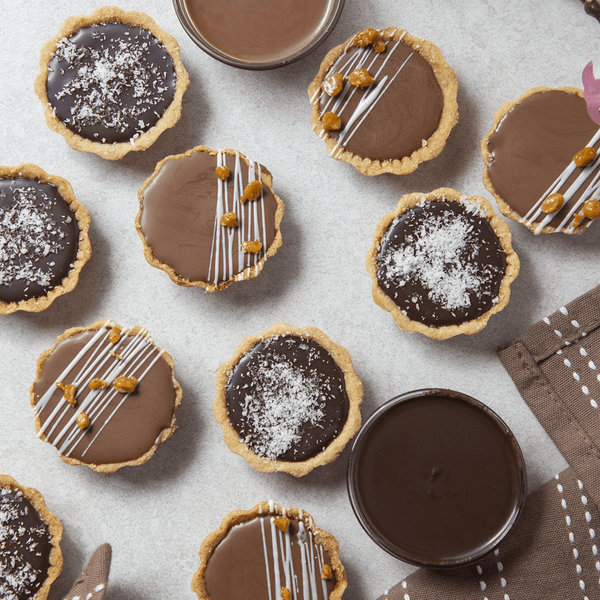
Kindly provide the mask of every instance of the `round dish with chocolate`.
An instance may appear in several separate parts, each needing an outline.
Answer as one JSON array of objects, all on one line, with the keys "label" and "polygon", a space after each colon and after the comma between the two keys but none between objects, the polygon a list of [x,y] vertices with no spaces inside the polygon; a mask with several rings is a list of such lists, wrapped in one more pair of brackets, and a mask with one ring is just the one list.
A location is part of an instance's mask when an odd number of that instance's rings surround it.
[{"label": "round dish with chocolate", "polygon": [[198,146],[181,155],[169,156],[159,162],[152,176],[145,181],[138,193],[140,207],[136,220],[136,228],[143,243],[146,260],[154,267],[164,270],[176,284],[184,286],[201,286],[208,293],[224,289],[234,282],[254,278],[261,272],[268,257],[273,256],[282,244],[280,225],[284,212],[284,204],[272,189],[272,175],[265,167],[234,150],[213,150],[205,146]]},{"label": "round dish with chocolate", "polygon": [[35,489],[23,486],[7,475],[0,474],[0,584],[0,597],[9,600],[43,600],[47,598],[51,586],[62,570],[63,560],[60,544],[62,536],[62,526],[58,518],[49,511],[41,494]]},{"label": "round dish with chocolate", "polygon": [[202,543],[199,554],[200,566],[192,579],[192,589],[200,600],[263,600],[267,598],[278,600],[340,600],[347,585],[345,570],[339,559],[338,544],[332,535],[318,528],[309,514],[298,508],[283,508],[270,501],[261,503],[248,510],[236,510],[227,515],[219,528],[208,536]]},{"label": "round dish with chocolate", "polygon": [[316,467],[334,461],[361,425],[360,408],[363,392],[362,384],[355,372],[348,352],[315,327],[296,328],[283,323],[277,323],[262,333],[246,338],[236,350],[233,357],[219,368],[216,379],[217,392],[214,403],[214,414],[223,431],[224,439],[230,450],[243,457],[257,470],[263,472],[283,471],[298,477],[305,475]]},{"label": "round dish with chocolate", "polygon": [[42,49],[40,60],[41,71],[35,82],[35,90],[43,105],[48,127],[64,136],[69,145],[78,151],[92,152],[108,160],[120,159],[130,151],[145,150],[156,141],[163,131],[173,126],[180,119],[182,98],[190,79],[181,61],[178,43],[143,12],[125,11],[113,6],[106,6],[96,10],[89,16],[82,15],[66,19],[58,33]]},{"label": "round dish with chocolate", "polygon": [[494,196],[502,213],[523,224],[536,234],[559,232],[570,234],[582,233],[600,214],[599,188],[600,168],[600,128],[589,116],[582,90],[569,87],[557,88],[537,87],[528,91],[516,101],[504,103],[495,114],[493,126],[484,138],[481,148],[485,165],[483,179],[485,186]]},{"label": "round dish with chocolate", "polygon": [[359,172],[369,176],[384,173],[403,175],[413,172],[420,163],[435,158],[442,150],[451,131],[458,119],[457,96],[458,83],[455,73],[446,62],[437,46],[427,41],[412,36],[400,28],[389,28],[382,30],[368,29],[360,32],[328,53],[322,63],[319,72],[308,88],[308,95],[312,106],[312,127],[316,134],[325,141],[332,157],[352,164]]},{"label": "round dish with chocolate", "polygon": [[141,464],[150,459],[159,445],[173,434],[175,427],[175,412],[181,400],[182,390],[175,378],[173,361],[169,355],[155,345],[147,330],[136,326],[123,328],[110,319],[96,322],[87,327],[71,328],[57,338],[55,345],[41,355],[37,362],[36,380],[31,388],[30,399],[36,418],[35,423],[38,437],[56,447],[63,461],[73,465],[85,464],[97,472],[113,472],[124,466]]},{"label": "round dish with chocolate", "polygon": [[91,247],[88,234],[90,221],[89,213],[76,199],[70,184],[63,178],[50,175],[35,164],[22,164],[14,167],[0,166],[0,314],[8,314],[20,310],[35,312],[43,311],[58,297],[73,290],[78,282],[80,271],[91,255]]},{"label": "round dish with chocolate", "polygon": [[367,256],[367,268],[372,279],[372,290],[374,302],[391,313],[400,329],[419,332],[433,339],[446,339],[459,334],[474,334],[484,328],[491,315],[503,309],[510,298],[510,285],[519,273],[519,260],[512,248],[510,230],[507,224],[495,214],[489,202],[480,197],[467,197],[450,188],[440,188],[428,194],[413,193],[402,197],[395,210],[384,217],[378,224],[373,245]]}]

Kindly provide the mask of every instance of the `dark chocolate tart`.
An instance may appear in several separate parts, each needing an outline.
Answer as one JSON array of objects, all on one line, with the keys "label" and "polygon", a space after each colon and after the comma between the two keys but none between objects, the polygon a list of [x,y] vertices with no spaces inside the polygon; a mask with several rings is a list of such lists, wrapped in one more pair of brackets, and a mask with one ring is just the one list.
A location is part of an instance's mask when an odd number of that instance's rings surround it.
[{"label": "dark chocolate tart", "polygon": [[8,314],[18,311],[39,312],[49,307],[56,298],[73,290],[78,282],[80,271],[91,256],[91,245],[89,239],[90,216],[86,208],[77,201],[71,186],[65,179],[49,174],[35,164],[22,164],[14,167],[0,166],[0,314]]},{"label": "dark chocolate tart", "polygon": [[71,465],[85,465],[98,472],[106,473],[113,472],[123,467],[143,464],[151,458],[159,445],[172,435],[176,427],[175,412],[181,401],[182,390],[174,375],[174,364],[170,355],[155,345],[147,330],[137,326],[124,328],[109,319],[96,322],[87,327],[70,328],[58,338],[54,346],[40,355],[36,367],[36,379],[30,390],[30,400],[35,416],[35,426],[38,437],[56,447],[63,461]]},{"label": "dark chocolate tart", "polygon": [[179,46],[173,37],[166,33],[146,14],[134,11],[124,11],[112,5],[96,9],[90,16],[81,15],[68,18],[62,25],[57,35],[43,46],[40,58],[40,73],[35,80],[35,90],[43,105],[46,121],[49,127],[62,135],[70,146],[79,151],[94,153],[108,160],[118,160],[131,151],[145,150],[155,142],[163,131],[173,126],[180,119],[183,95],[189,83],[189,78],[180,58]]},{"label": "dark chocolate tart", "polygon": [[391,313],[398,326],[403,330],[421,333],[433,339],[447,339],[456,335],[477,333],[485,327],[491,315],[500,311],[507,305],[510,295],[510,285],[519,273],[519,260],[512,247],[510,230],[507,224],[495,214],[489,202],[480,197],[468,197],[450,188],[441,188],[427,194],[415,193],[401,197],[395,210],[382,218],[377,227],[373,244],[367,256],[367,268],[372,280],[372,292],[375,303]]},{"label": "dark chocolate tart", "polygon": [[361,425],[360,408],[362,402],[363,386],[355,372],[348,352],[315,327],[296,328],[283,323],[277,323],[262,333],[244,339],[230,360],[222,364],[217,373],[216,382],[217,391],[214,403],[214,415],[222,429],[225,441],[230,450],[246,459],[257,470],[263,472],[284,471],[297,477],[305,475],[316,467],[334,461]]},{"label": "dark chocolate tart", "polygon": [[62,571],[63,559],[60,545],[63,529],[58,518],[48,510],[43,497],[37,490],[21,485],[8,475],[0,474],[0,541],[0,597],[13,600],[46,600],[52,584]]},{"label": "dark chocolate tart", "polygon": [[288,600],[340,600],[347,585],[345,570],[339,558],[338,543],[332,535],[316,526],[311,516],[301,509],[281,507],[271,501],[264,501],[249,510],[235,510],[226,516],[218,529],[210,534],[203,542],[199,551],[200,565],[192,580],[192,589],[200,600],[263,600],[269,598]]},{"label": "dark chocolate tart", "polygon": [[319,72],[308,88],[308,96],[313,108],[311,122],[314,132],[326,142],[329,153],[335,159],[350,163],[362,174],[371,176],[386,173],[401,175],[413,172],[421,162],[430,160],[438,156],[458,118],[457,96],[458,82],[454,72],[444,59],[438,47],[430,42],[412,36],[403,29],[390,27],[382,30],[368,29],[360,32],[330,51],[323,60]]},{"label": "dark chocolate tart", "polygon": [[585,231],[600,214],[599,194],[600,190],[600,127],[590,118],[582,90],[570,87],[556,88],[538,87],[529,90],[516,101],[504,103],[495,114],[493,125],[482,141],[481,150],[484,161],[483,183],[494,196],[502,213],[523,224],[535,234],[555,233],[579,234]]}]

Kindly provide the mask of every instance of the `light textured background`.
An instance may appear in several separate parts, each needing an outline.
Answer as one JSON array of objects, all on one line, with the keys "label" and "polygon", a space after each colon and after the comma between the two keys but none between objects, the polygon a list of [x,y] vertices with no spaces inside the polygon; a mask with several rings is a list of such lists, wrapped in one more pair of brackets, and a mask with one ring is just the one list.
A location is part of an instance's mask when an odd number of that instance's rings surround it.
[{"label": "light textured background", "polygon": [[[266,498],[312,512],[317,524],[337,536],[348,575],[347,600],[374,599],[413,570],[385,554],[363,532],[350,509],[345,478],[348,450],[334,463],[298,480],[283,474],[260,474],[227,450],[212,415],[215,370],[245,336],[262,331],[276,321],[316,326],[348,349],[365,387],[364,418],[393,395],[433,385],[461,390],[487,403],[512,426],[524,451],[533,490],[566,466],[563,459],[524,403],[494,353],[528,326],[599,283],[599,225],[580,236],[535,236],[518,223],[510,223],[522,267],[509,306],[478,335],[437,342],[398,330],[389,314],[373,304],[364,261],[378,220],[393,208],[401,194],[449,186],[468,194],[490,197],[481,183],[482,163],[479,144],[501,102],[515,99],[531,86],[581,85],[581,72],[589,60],[600,60],[597,43],[600,24],[585,14],[580,0],[467,0],[348,0],[337,28],[321,48],[299,63],[276,71],[248,72],[225,66],[203,54],[184,34],[169,0],[122,0],[120,7],[145,11],[178,40],[192,82],[184,99],[182,120],[145,152],[132,153],[117,163],[74,151],[45,125],[41,106],[32,89],[41,45],[54,35],[65,18],[100,7],[101,0],[0,0],[2,20],[0,27],[0,162],[8,166],[29,161],[70,181],[78,198],[91,212],[93,254],[76,289],[40,314],[14,314],[0,318],[0,471],[40,490],[63,524],[65,567],[49,598],[61,599],[97,545],[108,540],[114,550],[108,600],[188,599],[200,543],[230,509],[247,508]],[[65,329],[105,317],[147,327],[159,345],[171,352],[184,393],[176,433],[148,464],[107,476],[63,464],[54,449],[36,439],[28,395],[37,356]],[[459,77],[459,121],[441,155],[409,176],[367,178],[328,156],[325,146],[311,131],[307,87],[327,50],[362,28],[400,26],[437,44]],[[259,277],[206,298],[201,290],[180,288],[146,263],[133,225],[138,206],[136,192],[163,156],[180,153],[198,144],[236,148],[267,166],[273,174],[275,190],[285,200],[284,246]]]}]

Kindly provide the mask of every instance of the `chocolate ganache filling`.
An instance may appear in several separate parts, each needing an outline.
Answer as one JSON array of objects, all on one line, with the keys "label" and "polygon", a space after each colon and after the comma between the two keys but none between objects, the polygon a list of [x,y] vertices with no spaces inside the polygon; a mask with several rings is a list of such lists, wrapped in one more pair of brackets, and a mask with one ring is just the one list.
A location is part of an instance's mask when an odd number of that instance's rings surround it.
[{"label": "chocolate ganache filling", "polygon": [[48,99],[58,118],[68,129],[86,139],[109,144],[132,141],[153,127],[162,116],[174,98],[176,83],[176,75],[173,60],[161,42],[148,30],[119,22],[109,22],[83,27],[67,39],[59,40],[49,64],[47,82]]},{"label": "chocolate ganache filling", "polygon": [[357,69],[366,69],[376,82],[362,90],[345,81],[342,91],[333,97],[321,93],[319,104],[321,114],[331,111],[341,118],[342,125],[340,131],[329,131],[328,136],[338,141],[336,148],[347,150],[356,156],[380,161],[405,158],[422,147],[423,141],[429,139],[438,127],[443,108],[443,94],[430,65],[417,51],[401,41],[389,40],[383,52],[377,53],[372,46],[363,47],[353,46],[338,59],[328,72],[327,77],[338,71],[345,77]]},{"label": "chocolate ganache filling", "polygon": [[51,538],[48,525],[21,491],[10,487],[2,487],[0,491],[0,597],[4,599],[17,600],[28,600],[33,598],[46,579],[50,564],[49,558],[52,549]]},{"label": "chocolate ganache filling", "polygon": [[381,244],[377,260],[377,278],[380,289],[412,320],[432,326],[452,325],[475,319],[490,309],[498,300],[499,289],[506,269],[506,255],[494,230],[477,205],[463,202],[432,201],[411,208],[393,221]]},{"label": "chocolate ganache filling", "polygon": [[[264,515],[232,527],[215,549],[208,562],[205,573],[206,589],[211,600],[264,600],[271,597],[279,598],[281,587],[287,587],[295,600],[327,600],[335,585],[335,579],[323,580],[321,576],[323,564],[330,564],[330,555],[321,545],[316,543],[312,534],[300,520],[290,519],[288,532],[282,533],[273,522],[276,517]],[[271,590],[276,591],[272,596]]]},{"label": "chocolate ganache filling", "polygon": [[348,417],[348,400],[342,371],[330,354],[312,339],[290,335],[269,338],[259,343],[241,359],[231,374],[226,392],[226,402],[230,420],[243,442],[257,455],[266,459],[297,462],[308,459],[325,449],[340,433]]},{"label": "chocolate ganache filling", "polygon": [[75,214],[53,184],[26,177],[0,179],[0,301],[8,303],[42,297],[59,285],[72,269],[77,257],[79,246],[79,229]]}]

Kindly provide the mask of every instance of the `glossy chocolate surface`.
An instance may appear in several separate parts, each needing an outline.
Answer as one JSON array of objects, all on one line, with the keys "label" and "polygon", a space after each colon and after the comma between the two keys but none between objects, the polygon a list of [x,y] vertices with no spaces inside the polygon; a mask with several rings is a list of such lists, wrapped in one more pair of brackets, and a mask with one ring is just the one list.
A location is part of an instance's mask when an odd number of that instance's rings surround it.
[{"label": "glossy chocolate surface", "polygon": [[[154,345],[150,344],[140,335],[123,335],[117,344],[108,341],[109,328],[105,330],[92,342],[98,331],[86,331],[62,340],[45,362],[40,377],[35,383],[36,407],[46,439],[64,455],[89,464],[113,464],[138,459],[154,446],[163,430],[170,426],[174,410],[175,392],[173,386],[171,369]],[[117,375],[136,377],[139,381],[134,392],[128,395],[115,391],[111,384]],[[63,392],[54,385],[57,380],[66,385],[74,382],[77,387],[77,406],[72,407],[63,400]],[[81,409],[90,417],[91,425],[82,432],[74,422],[74,417]],[[91,391],[88,384],[95,377],[106,380],[109,386],[103,390]],[[63,371],[70,366],[70,372],[62,378]],[[47,390],[51,394],[48,400],[44,400]],[[75,361],[81,350],[84,354]],[[58,413],[53,412],[58,406]]]},{"label": "glossy chocolate surface", "polygon": [[67,39],[60,40],[50,62],[47,83],[47,95],[56,115],[68,129],[87,139],[108,144],[132,141],[153,127],[162,116],[173,100],[176,84],[176,76],[173,61],[163,45],[148,30],[118,22],[96,24],[82,28]]},{"label": "glossy chocolate surface", "polygon": [[384,547],[403,560],[427,566],[450,566],[442,564],[463,561],[490,550],[511,525],[524,492],[524,477],[519,456],[510,433],[482,408],[465,399],[440,393],[435,394],[393,401],[368,424],[357,439],[351,460],[354,464],[350,485],[355,495],[354,507],[370,534],[383,543]]},{"label": "glossy chocolate surface", "polygon": [[[585,100],[576,94],[554,89],[529,96],[512,108],[489,138],[489,149],[493,159],[488,165],[490,179],[497,193],[520,217],[524,218],[530,210],[544,196],[555,181],[570,164],[575,154],[590,144],[591,139],[598,131],[598,125],[589,118]],[[558,227],[570,208],[577,202],[585,188],[600,171],[600,166],[587,169],[589,175],[562,210],[557,212],[548,225]],[[573,172],[557,190],[564,195],[584,170],[576,167]],[[542,215],[533,221],[538,222],[546,215]],[[600,148],[600,142],[595,142],[595,147]]]},{"label": "glossy chocolate surface", "polygon": [[486,312],[495,304],[506,268],[506,257],[499,240],[489,222],[474,204],[440,201],[433,201],[409,209],[393,221],[381,243],[377,260],[377,277],[380,289],[412,320],[432,326],[457,324],[472,320]]},{"label": "glossy chocolate surface", "polygon": [[[178,276],[190,280],[217,284],[228,280],[260,260],[275,239],[275,215],[278,205],[270,189],[263,184],[262,194],[257,200],[240,203],[239,198],[249,181],[259,178],[267,169],[253,162],[250,168],[240,156],[221,155],[231,174],[224,184],[215,174],[218,157],[202,150],[190,155],[167,160],[143,191],[143,209],[140,226],[147,243],[151,247],[154,257],[173,268]],[[264,245],[258,254],[243,253],[242,242],[257,239]],[[235,211],[239,225],[233,229],[220,225],[221,215]]]},{"label": "glossy chocolate surface", "polygon": [[376,82],[372,86],[362,89],[354,87],[346,81],[341,92],[332,98],[322,92],[319,101],[321,115],[331,110],[342,119],[341,132],[329,131],[328,136],[338,141],[339,147],[359,157],[380,161],[405,158],[422,147],[423,141],[428,139],[437,129],[443,109],[443,94],[430,65],[418,52],[402,42],[390,40],[386,42],[385,52],[376,53],[371,45],[365,48],[353,46],[342,55],[331,68],[326,76],[338,72],[345,76],[357,69],[366,69]]},{"label": "glossy chocolate surface", "polygon": [[226,402],[230,420],[243,442],[259,456],[270,459],[288,461],[303,461],[324,450],[339,435],[348,417],[349,404],[342,371],[330,354],[314,340],[290,335],[269,338],[259,343],[239,361],[230,376],[226,394]]},{"label": "glossy chocolate surface", "polygon": [[79,246],[79,229],[75,214],[54,185],[33,179],[20,177],[0,179],[0,301],[7,303],[42,297],[59,285],[70,272],[77,257]]},{"label": "glossy chocolate surface", "polygon": [[187,12],[192,22],[203,38],[212,46],[227,55],[247,61],[271,61],[291,55],[308,45],[321,25],[328,12],[332,0],[230,0],[221,0],[217,2],[210,0],[184,0]]},{"label": "glossy chocolate surface", "polygon": [[10,487],[2,487],[0,493],[0,597],[15,600],[28,600],[33,598],[46,579],[50,564],[49,559],[52,548],[51,537],[48,525],[21,491]]},{"label": "glossy chocolate surface", "polygon": [[[291,591],[296,586],[292,598],[299,600],[326,600],[335,584],[335,578],[326,581],[321,579],[322,564],[330,564],[330,557],[327,551],[314,541],[313,535],[302,522],[291,518],[288,533],[281,532],[272,522],[276,517],[265,515],[232,527],[216,548],[208,561],[205,576],[206,589],[211,600],[264,600],[268,598],[280,598],[280,591],[283,586]],[[291,558],[286,558],[291,550]]]}]

